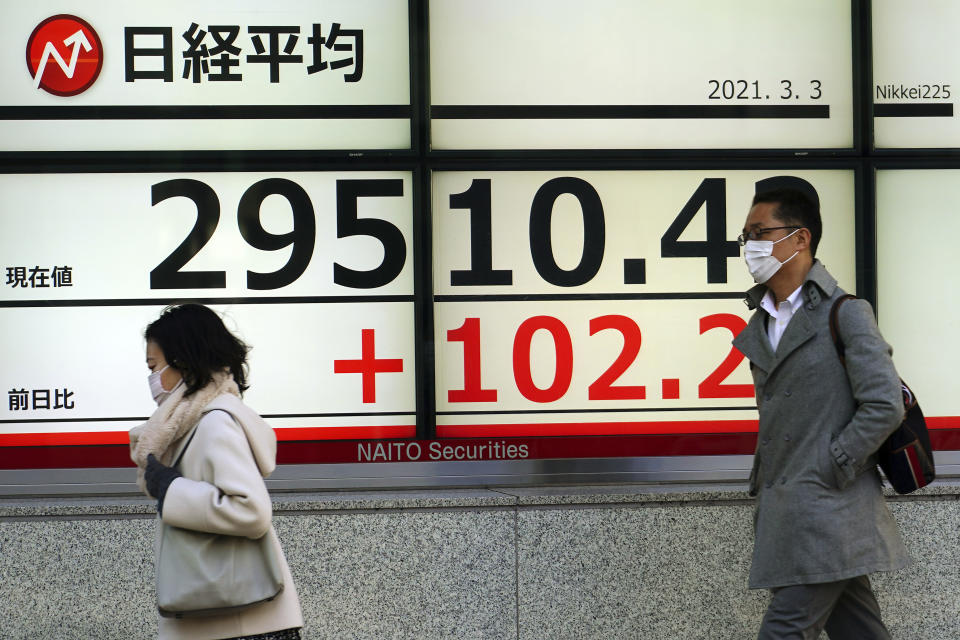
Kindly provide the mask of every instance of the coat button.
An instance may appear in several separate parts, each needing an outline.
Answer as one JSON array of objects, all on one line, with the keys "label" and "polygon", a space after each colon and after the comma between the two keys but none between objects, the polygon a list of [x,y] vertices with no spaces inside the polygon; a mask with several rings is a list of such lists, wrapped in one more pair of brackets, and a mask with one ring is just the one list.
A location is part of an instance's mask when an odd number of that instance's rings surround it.
[{"label": "coat button", "polygon": [[792,394],[793,393],[789,390],[786,390],[784,393],[784,394],[786,397],[790,397]]},{"label": "coat button", "polygon": [[766,446],[769,442],[769,439],[767,438],[763,438],[762,441],[762,445]]},{"label": "coat button", "polygon": [[786,441],[790,441],[791,439],[791,438],[790,434],[785,434],[783,439]]},{"label": "coat button", "polygon": [[772,395],[770,394],[765,394],[764,396],[764,400],[766,401],[770,401],[772,399]]},{"label": "coat button", "polygon": [[773,481],[768,481],[765,486],[767,487],[765,488],[771,488],[773,485]]},{"label": "coat button", "polygon": [[814,311],[815,305],[811,302],[806,305],[806,307],[807,309],[812,311],[813,309]]}]

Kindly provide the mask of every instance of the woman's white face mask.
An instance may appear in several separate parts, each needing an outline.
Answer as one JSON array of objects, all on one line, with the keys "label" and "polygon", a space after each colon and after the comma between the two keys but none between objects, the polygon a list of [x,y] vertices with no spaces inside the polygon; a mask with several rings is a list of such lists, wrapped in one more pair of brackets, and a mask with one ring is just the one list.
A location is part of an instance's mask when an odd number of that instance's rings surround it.
[{"label": "woman's white face mask", "polygon": [[798,251],[782,262],[772,255],[774,245],[794,235],[800,229],[795,229],[793,232],[776,241],[748,240],[744,246],[744,257],[749,271],[755,282],[761,284],[766,282],[785,264],[794,258],[800,252]]},{"label": "woman's white face mask", "polygon": [[173,390],[169,391],[163,388],[161,377],[162,373],[169,367],[169,364],[158,371],[149,374],[148,379],[151,394],[155,402],[159,405],[168,397]]}]

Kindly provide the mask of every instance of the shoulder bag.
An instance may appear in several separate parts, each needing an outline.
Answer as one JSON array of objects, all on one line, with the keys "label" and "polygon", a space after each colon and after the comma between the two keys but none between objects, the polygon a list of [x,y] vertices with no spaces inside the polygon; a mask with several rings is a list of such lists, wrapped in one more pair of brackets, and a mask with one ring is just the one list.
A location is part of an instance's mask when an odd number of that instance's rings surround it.
[{"label": "shoulder bag", "polygon": [[[269,535],[265,535],[258,539],[196,531],[170,526],[161,522],[162,527],[158,554],[156,587],[158,608],[161,617],[182,618],[222,615],[243,610],[274,599],[284,588],[281,564]],[[196,425],[173,465],[177,468],[196,431]]]},{"label": "shoulder bag", "polygon": [[[878,464],[894,490],[901,494],[910,493],[932,482],[935,477],[935,468],[931,443],[924,417],[916,398],[905,382],[901,379],[901,389],[905,412],[902,422],[884,442],[877,451]],[[838,328],[838,311],[843,301],[856,298],[856,296],[848,294],[837,299],[831,308],[829,324],[832,338],[840,360],[845,366],[844,347]]]}]

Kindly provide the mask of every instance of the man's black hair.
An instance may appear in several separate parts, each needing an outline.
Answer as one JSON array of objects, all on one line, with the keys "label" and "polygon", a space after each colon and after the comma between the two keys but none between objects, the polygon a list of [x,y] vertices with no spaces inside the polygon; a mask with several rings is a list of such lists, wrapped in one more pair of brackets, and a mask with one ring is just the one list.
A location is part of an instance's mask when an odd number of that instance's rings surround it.
[{"label": "man's black hair", "polygon": [[774,203],[778,205],[773,211],[774,217],[785,225],[796,225],[809,229],[811,236],[811,255],[815,257],[822,233],[822,222],[818,203],[814,202],[807,194],[797,188],[781,187],[755,194],[752,205],[763,203]]},{"label": "man's black hair", "polygon": [[246,356],[250,348],[227,329],[219,315],[207,307],[199,304],[185,304],[177,306],[169,306],[161,314],[159,318],[146,327],[144,337],[155,342],[163,353],[167,363],[181,374],[186,385],[185,395],[190,395],[207,385],[212,379],[212,374],[223,369],[229,369],[241,393],[250,387],[246,384],[247,374]]}]

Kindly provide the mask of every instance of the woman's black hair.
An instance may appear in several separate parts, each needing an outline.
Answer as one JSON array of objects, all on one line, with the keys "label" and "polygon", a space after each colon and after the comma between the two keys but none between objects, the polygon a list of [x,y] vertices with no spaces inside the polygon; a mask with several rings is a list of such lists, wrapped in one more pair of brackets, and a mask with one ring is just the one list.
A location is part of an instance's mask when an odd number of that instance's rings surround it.
[{"label": "woman's black hair", "polygon": [[147,326],[143,336],[149,341],[154,341],[162,351],[168,364],[182,375],[186,388],[185,395],[189,396],[211,382],[213,373],[229,368],[241,393],[248,389],[246,360],[249,347],[226,328],[220,316],[206,306],[193,303],[166,307],[157,320]]}]

